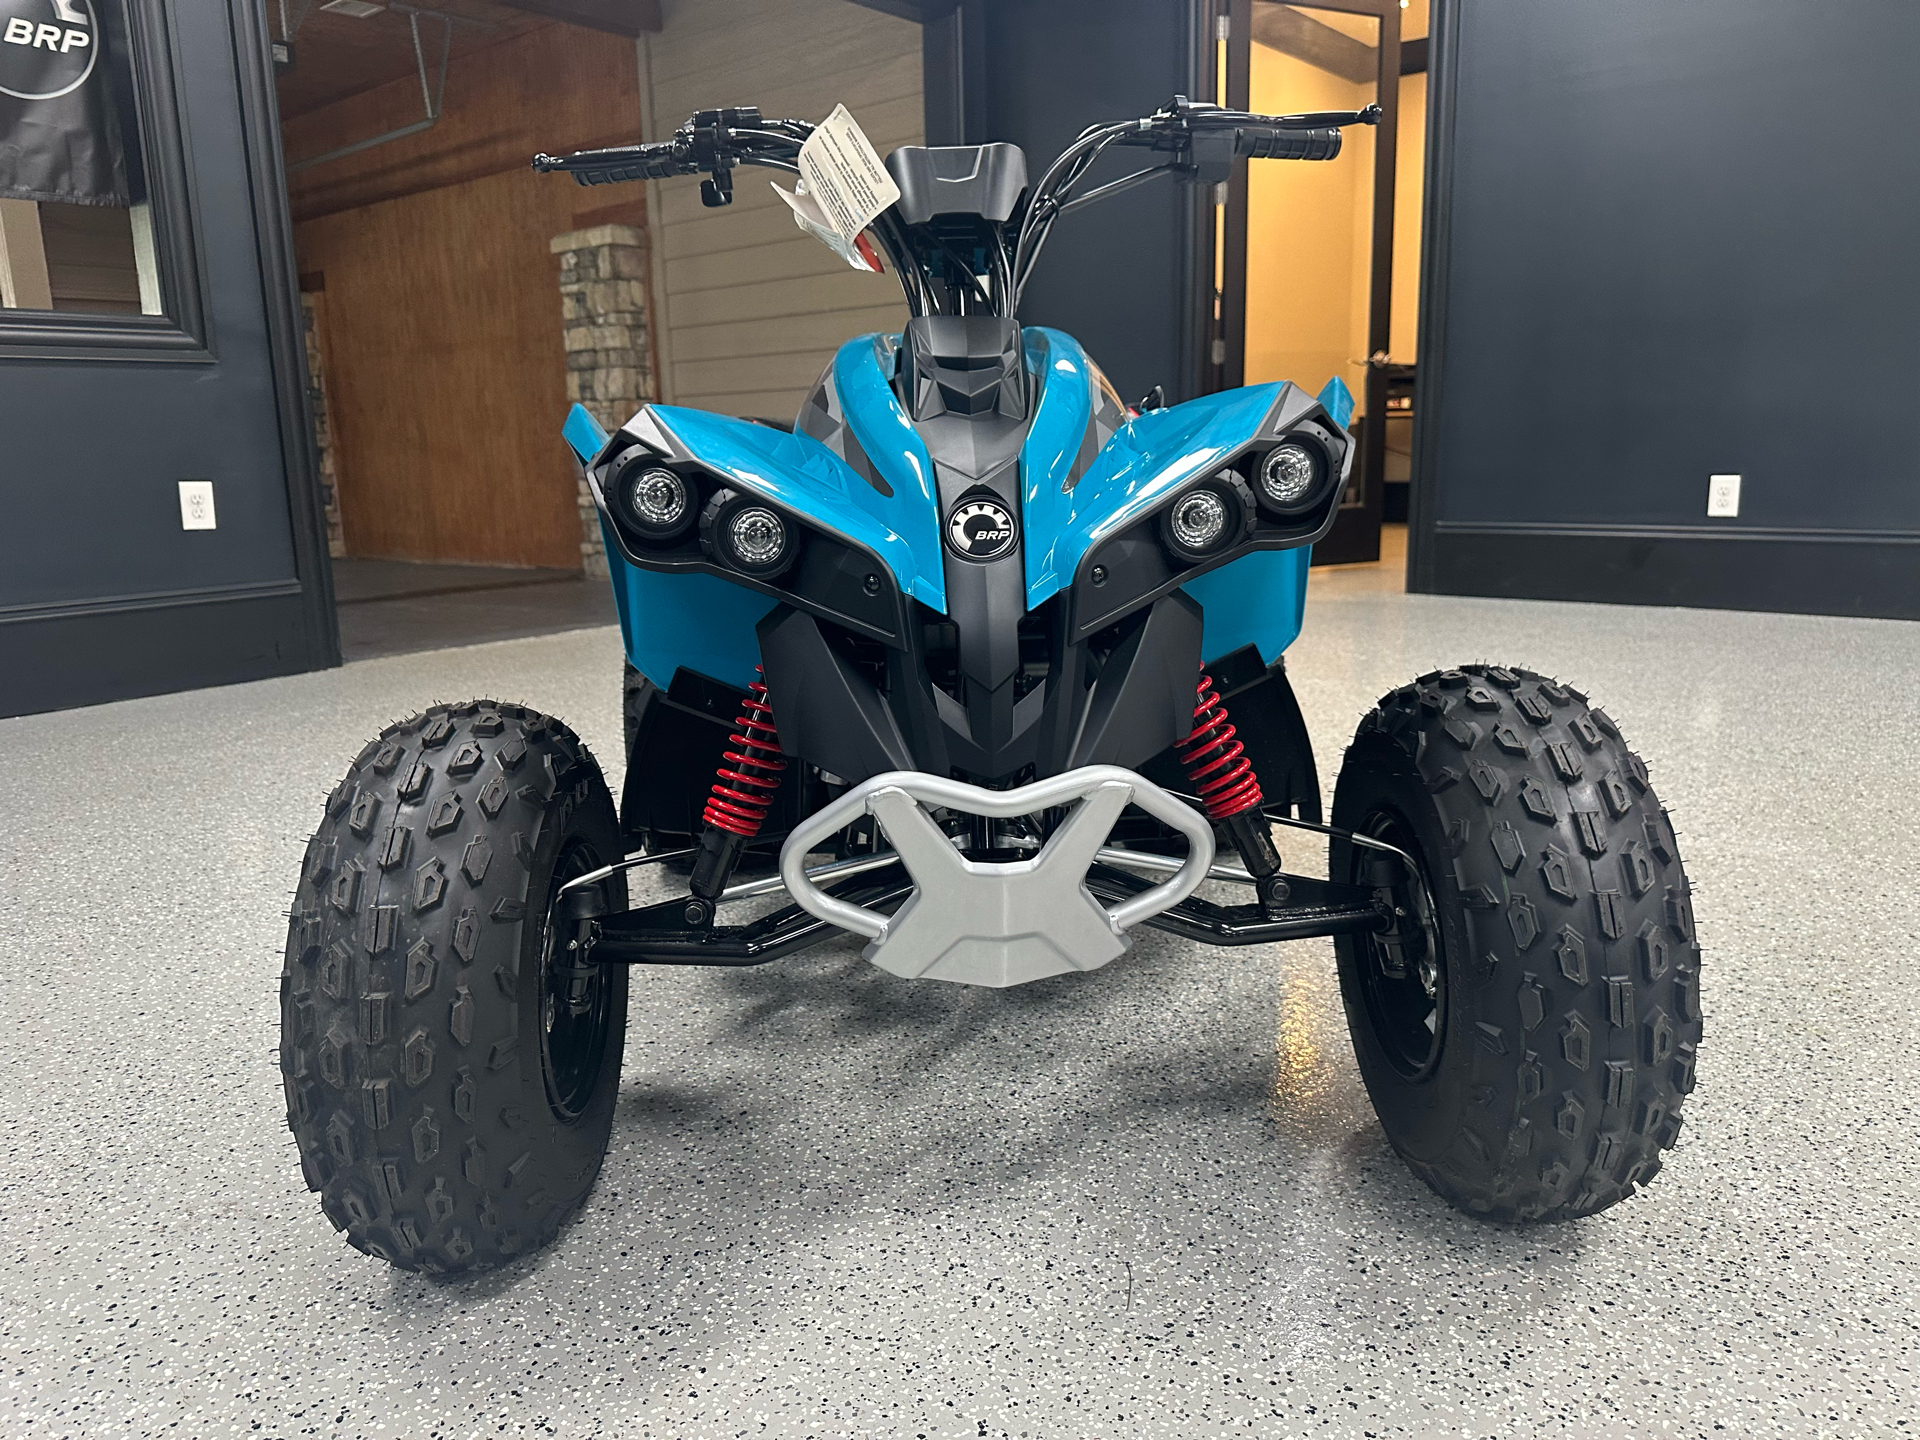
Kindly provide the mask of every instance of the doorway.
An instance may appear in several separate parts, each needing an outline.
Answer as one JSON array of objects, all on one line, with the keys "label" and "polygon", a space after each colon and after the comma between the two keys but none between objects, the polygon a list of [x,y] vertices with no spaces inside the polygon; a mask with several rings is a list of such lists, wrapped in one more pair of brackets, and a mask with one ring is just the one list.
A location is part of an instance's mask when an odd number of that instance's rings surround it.
[{"label": "doorway", "polygon": [[1230,183],[1225,224],[1222,307],[1225,385],[1291,380],[1313,394],[1332,387],[1349,398],[1358,452],[1333,528],[1313,550],[1313,565],[1404,562],[1413,416],[1417,392],[1416,347],[1426,102],[1427,0],[1320,0],[1312,5],[1233,0],[1227,59],[1227,104],[1272,114],[1382,107],[1378,127],[1349,127],[1339,157],[1332,162],[1247,165]]},{"label": "doorway", "polygon": [[[601,29],[590,14],[544,0],[278,0],[270,6],[278,114],[308,362],[309,387],[344,659],[614,623],[596,523],[558,429],[589,368],[576,337],[590,330],[603,350],[634,348],[606,317],[614,296],[588,315],[563,240],[595,230],[636,238],[646,231],[644,199],[584,190],[535,175],[526,162],[536,150],[581,148],[632,140],[642,120],[634,44],[645,18],[632,6]],[[617,358],[637,391],[652,368],[643,350]],[[600,290],[637,288],[631,278]]]}]

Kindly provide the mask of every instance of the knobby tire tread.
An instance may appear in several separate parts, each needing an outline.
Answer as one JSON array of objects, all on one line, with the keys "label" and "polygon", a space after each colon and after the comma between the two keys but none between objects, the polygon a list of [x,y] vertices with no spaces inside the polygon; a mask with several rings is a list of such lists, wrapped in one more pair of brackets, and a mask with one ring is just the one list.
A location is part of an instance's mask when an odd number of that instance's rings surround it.
[{"label": "knobby tire tread", "polygon": [[612,802],[593,756],[566,726],[525,707],[484,700],[436,707],[385,729],[362,750],[331,795],[302,862],[282,976],[282,1069],[290,1122],[305,1179],[333,1224],[358,1248],[401,1268],[448,1274],[495,1267],[548,1241],[591,1189],[604,1154],[618,1075],[627,976],[618,972],[614,1026],[595,1104],[575,1124],[561,1124],[548,1106],[537,1024],[540,932],[554,860],[567,835],[587,832],[601,848],[618,845]]},{"label": "knobby tire tread", "polygon": [[[1438,906],[1463,906],[1468,953],[1449,957],[1450,1009],[1445,1065],[1469,1065],[1467,1104],[1440,1153],[1417,1159],[1409,1148],[1431,1149],[1435,1136],[1389,1135],[1405,1159],[1439,1193],[1462,1210],[1507,1220],[1558,1220],[1603,1211],[1652,1179],[1679,1135],[1702,1036],[1700,960],[1689,886],[1669,817],[1615,723],[1580,692],[1529,670],[1488,664],[1431,673],[1383,697],[1361,723],[1343,768],[1333,823],[1351,828],[1362,774],[1408,781],[1432,806],[1445,845],[1433,878]],[[1350,1025],[1363,1026],[1350,973],[1359,948],[1346,940],[1339,946]],[[1405,1083],[1367,1057],[1356,1033],[1356,1051],[1370,1090]]]}]

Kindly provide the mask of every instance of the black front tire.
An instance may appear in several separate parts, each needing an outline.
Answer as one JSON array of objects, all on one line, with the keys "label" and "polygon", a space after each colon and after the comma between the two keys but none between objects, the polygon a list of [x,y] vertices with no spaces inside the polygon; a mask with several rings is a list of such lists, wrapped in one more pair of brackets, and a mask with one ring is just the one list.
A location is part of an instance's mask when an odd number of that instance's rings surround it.
[{"label": "black front tire", "polygon": [[1613,721],[1577,691],[1525,670],[1479,665],[1427,675],[1383,698],[1358,728],[1335,790],[1333,825],[1392,844],[1416,857],[1426,886],[1410,883],[1402,864],[1343,840],[1330,853],[1333,877],[1386,889],[1403,915],[1394,933],[1337,940],[1342,992],[1358,1065],[1386,1134],[1411,1168],[1457,1208],[1498,1220],[1563,1220],[1607,1209],[1653,1177],[1677,1137],[1702,1033],[1699,962],[1688,883],[1667,814]]},{"label": "black front tire", "polygon": [[[282,1067],[291,1126],[306,1180],[349,1243],[400,1268],[446,1274],[490,1269],[548,1241],[594,1185],[611,1131],[626,1020],[626,968],[604,965],[586,979],[559,974],[576,921],[547,919],[558,885],[623,854],[613,805],[595,758],[566,726],[524,707],[479,701],[435,708],[385,730],[354,760],[309,844],[294,906],[282,980]],[[606,908],[625,908],[624,878],[619,873],[599,883]]]}]

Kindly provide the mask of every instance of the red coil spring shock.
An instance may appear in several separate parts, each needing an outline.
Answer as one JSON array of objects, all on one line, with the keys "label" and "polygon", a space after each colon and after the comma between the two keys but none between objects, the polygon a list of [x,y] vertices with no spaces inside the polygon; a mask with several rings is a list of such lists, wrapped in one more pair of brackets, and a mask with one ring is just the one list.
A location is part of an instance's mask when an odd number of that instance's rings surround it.
[{"label": "red coil spring shock", "polygon": [[1263,796],[1253,768],[1209,676],[1202,674],[1197,687],[1192,732],[1176,749],[1209,818],[1219,822],[1261,805]]},{"label": "red coil spring shock", "polygon": [[751,684],[717,772],[717,778],[703,813],[703,822],[745,839],[756,837],[767,814],[780,775],[785,768],[765,684],[758,680]]}]

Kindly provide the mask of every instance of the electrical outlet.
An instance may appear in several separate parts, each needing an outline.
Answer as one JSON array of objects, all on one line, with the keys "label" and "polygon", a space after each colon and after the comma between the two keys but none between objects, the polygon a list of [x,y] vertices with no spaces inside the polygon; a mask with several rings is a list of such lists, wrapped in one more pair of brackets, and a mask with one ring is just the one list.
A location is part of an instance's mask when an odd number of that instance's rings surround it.
[{"label": "electrical outlet", "polygon": [[178,483],[182,530],[211,530],[217,528],[213,484],[210,480],[183,480]]},{"label": "electrical outlet", "polygon": [[1733,518],[1739,515],[1742,476],[1738,474],[1718,474],[1710,476],[1706,512],[1709,518]]}]

